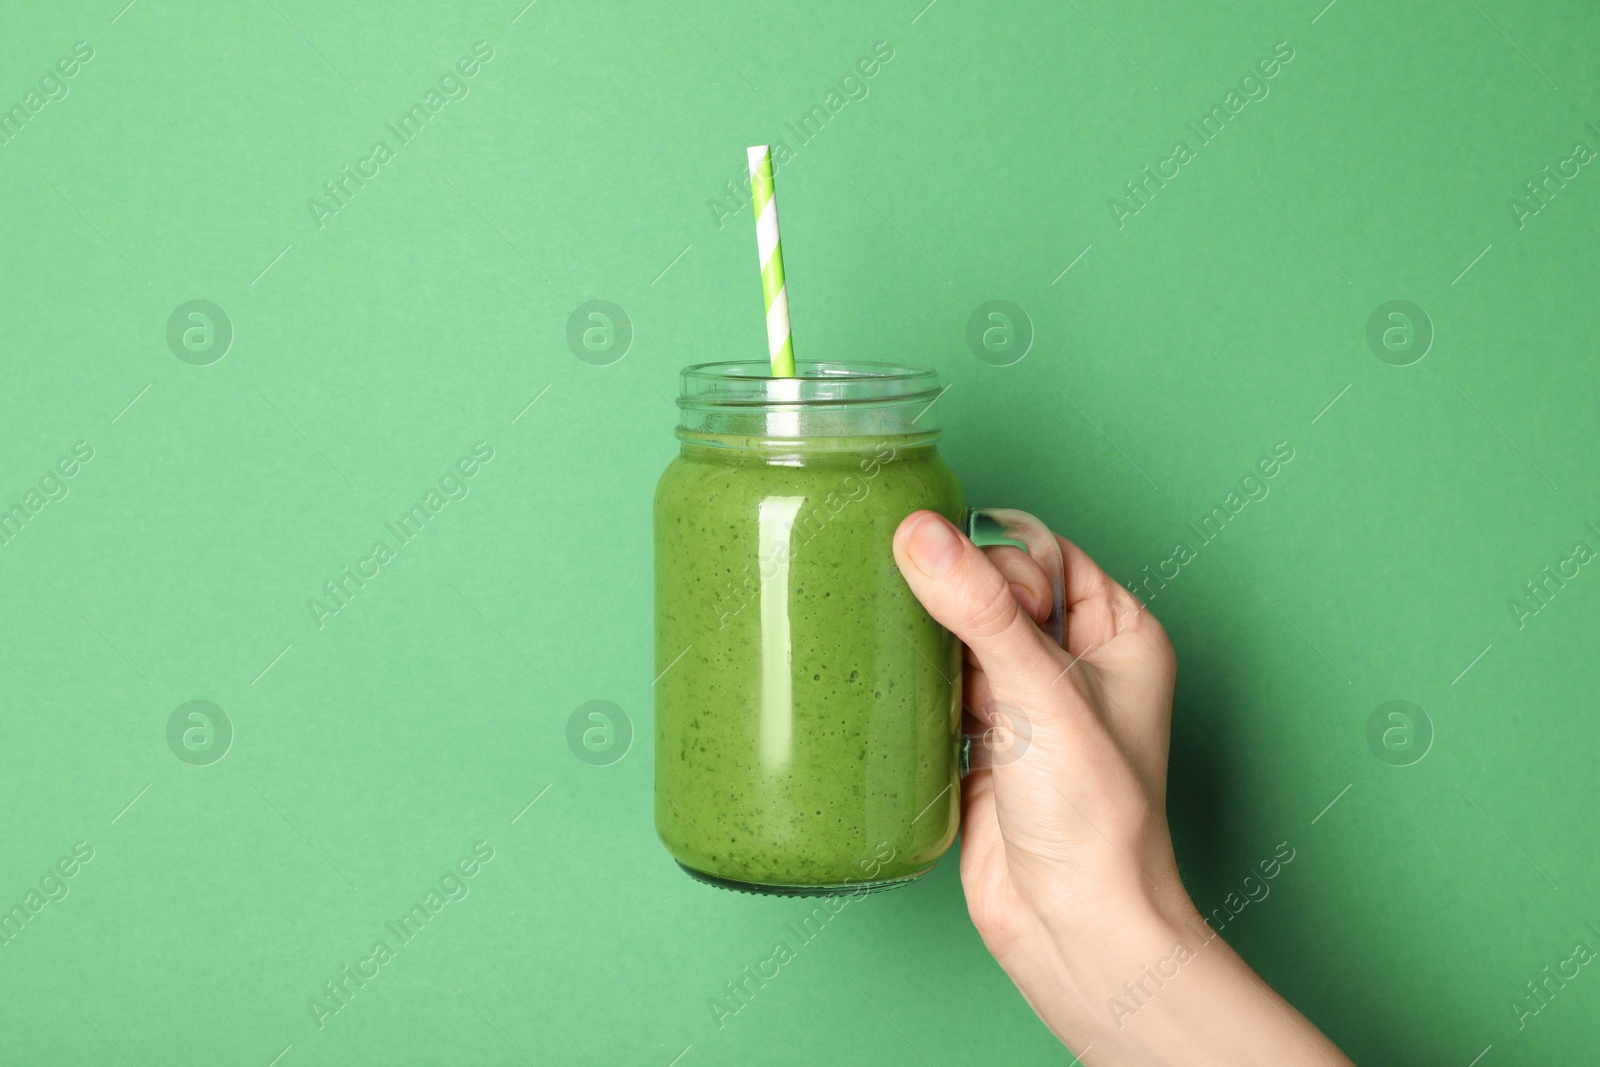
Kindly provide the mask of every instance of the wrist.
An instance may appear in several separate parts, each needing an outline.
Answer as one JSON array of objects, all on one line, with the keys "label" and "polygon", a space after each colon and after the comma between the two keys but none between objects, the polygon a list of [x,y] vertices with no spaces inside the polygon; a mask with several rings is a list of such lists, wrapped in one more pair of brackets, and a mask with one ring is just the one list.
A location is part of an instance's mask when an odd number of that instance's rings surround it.
[{"label": "wrist", "polygon": [[1264,983],[1200,915],[1187,898],[1128,896],[1072,921],[1040,920],[1033,936],[1018,938],[1012,951],[999,960],[1041,1019],[1076,1054],[1094,1048],[1096,1063],[1236,1067],[1241,1065],[1348,1064],[1331,1042]]},{"label": "wrist", "polygon": [[1195,957],[1212,934],[1185,896],[1186,911],[1174,901],[1132,895],[1110,898],[1091,906],[1077,900],[1072,907],[1044,910],[1032,929],[1015,938],[996,958],[1046,1025],[1073,1050],[1120,1044],[1130,1018],[1165,984],[1173,980],[1184,963]]}]

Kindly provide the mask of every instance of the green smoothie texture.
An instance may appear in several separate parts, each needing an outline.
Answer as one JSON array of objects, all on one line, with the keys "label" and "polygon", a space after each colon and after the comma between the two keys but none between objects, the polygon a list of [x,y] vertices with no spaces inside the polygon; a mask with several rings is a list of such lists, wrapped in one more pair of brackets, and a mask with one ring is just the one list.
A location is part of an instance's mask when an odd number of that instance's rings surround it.
[{"label": "green smoothie texture", "polygon": [[753,885],[827,887],[904,879],[925,872],[953,842],[959,817],[961,646],[920,606],[894,564],[893,531],[912,510],[932,509],[959,523],[964,504],[960,483],[933,447],[934,434],[867,438],[763,439],[689,435],[658,484],[654,508],[656,656],[655,733],[655,821],[659,837],[679,862],[701,873]]}]

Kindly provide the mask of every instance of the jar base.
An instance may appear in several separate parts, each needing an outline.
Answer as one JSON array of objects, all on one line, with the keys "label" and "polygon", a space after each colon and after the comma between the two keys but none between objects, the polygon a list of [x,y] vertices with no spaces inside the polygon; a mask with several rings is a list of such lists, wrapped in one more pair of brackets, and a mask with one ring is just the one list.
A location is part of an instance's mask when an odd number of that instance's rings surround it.
[{"label": "jar base", "polygon": [[788,885],[755,883],[729,879],[700,871],[678,861],[678,866],[691,877],[700,882],[720,888],[755,895],[791,897],[822,897],[855,895],[885,891],[908,885],[930,872],[934,865],[892,879],[824,885]]}]

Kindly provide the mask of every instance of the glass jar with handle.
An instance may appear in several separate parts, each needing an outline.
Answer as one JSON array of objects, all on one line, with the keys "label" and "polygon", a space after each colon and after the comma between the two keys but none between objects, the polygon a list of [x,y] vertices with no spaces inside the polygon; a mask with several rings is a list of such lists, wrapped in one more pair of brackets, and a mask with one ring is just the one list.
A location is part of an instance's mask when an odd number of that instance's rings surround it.
[{"label": "glass jar with handle", "polygon": [[853,893],[903,884],[926,873],[950,846],[958,828],[962,648],[926,613],[899,574],[890,548],[898,523],[918,508],[939,512],[983,543],[1011,543],[1032,553],[1051,577],[1055,600],[1050,626],[1061,635],[1061,555],[1052,534],[1022,511],[966,509],[961,484],[937,452],[937,374],[921,367],[867,362],[801,363],[795,378],[772,378],[764,362],[733,362],[685,367],[679,401],[681,450],[660,479],[655,500],[655,819],[658,835],[679,864],[695,878],[729,888],[790,895]]}]

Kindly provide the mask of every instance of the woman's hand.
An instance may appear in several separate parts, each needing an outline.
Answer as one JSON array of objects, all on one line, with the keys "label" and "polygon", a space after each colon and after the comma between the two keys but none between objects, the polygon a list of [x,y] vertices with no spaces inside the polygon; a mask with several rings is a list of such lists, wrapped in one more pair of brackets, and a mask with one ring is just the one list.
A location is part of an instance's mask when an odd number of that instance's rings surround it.
[{"label": "woman's hand", "polygon": [[980,550],[940,515],[920,510],[901,523],[894,540],[895,558],[911,589],[932,616],[962,640],[968,651],[964,701],[984,736],[973,748],[973,772],[963,781],[961,871],[970,916],[988,948],[1046,1024],[1088,1064],[1344,1064],[1350,1062],[1319,1032],[1261,980],[1200,918],[1178,876],[1165,809],[1168,746],[1176,662],[1167,634],[1137,599],[1070,542],[1058,537],[1065,565],[1065,635],[1062,648],[1037,627],[1050,613],[1051,593],[1043,571],[1023,551],[1006,547]]}]

